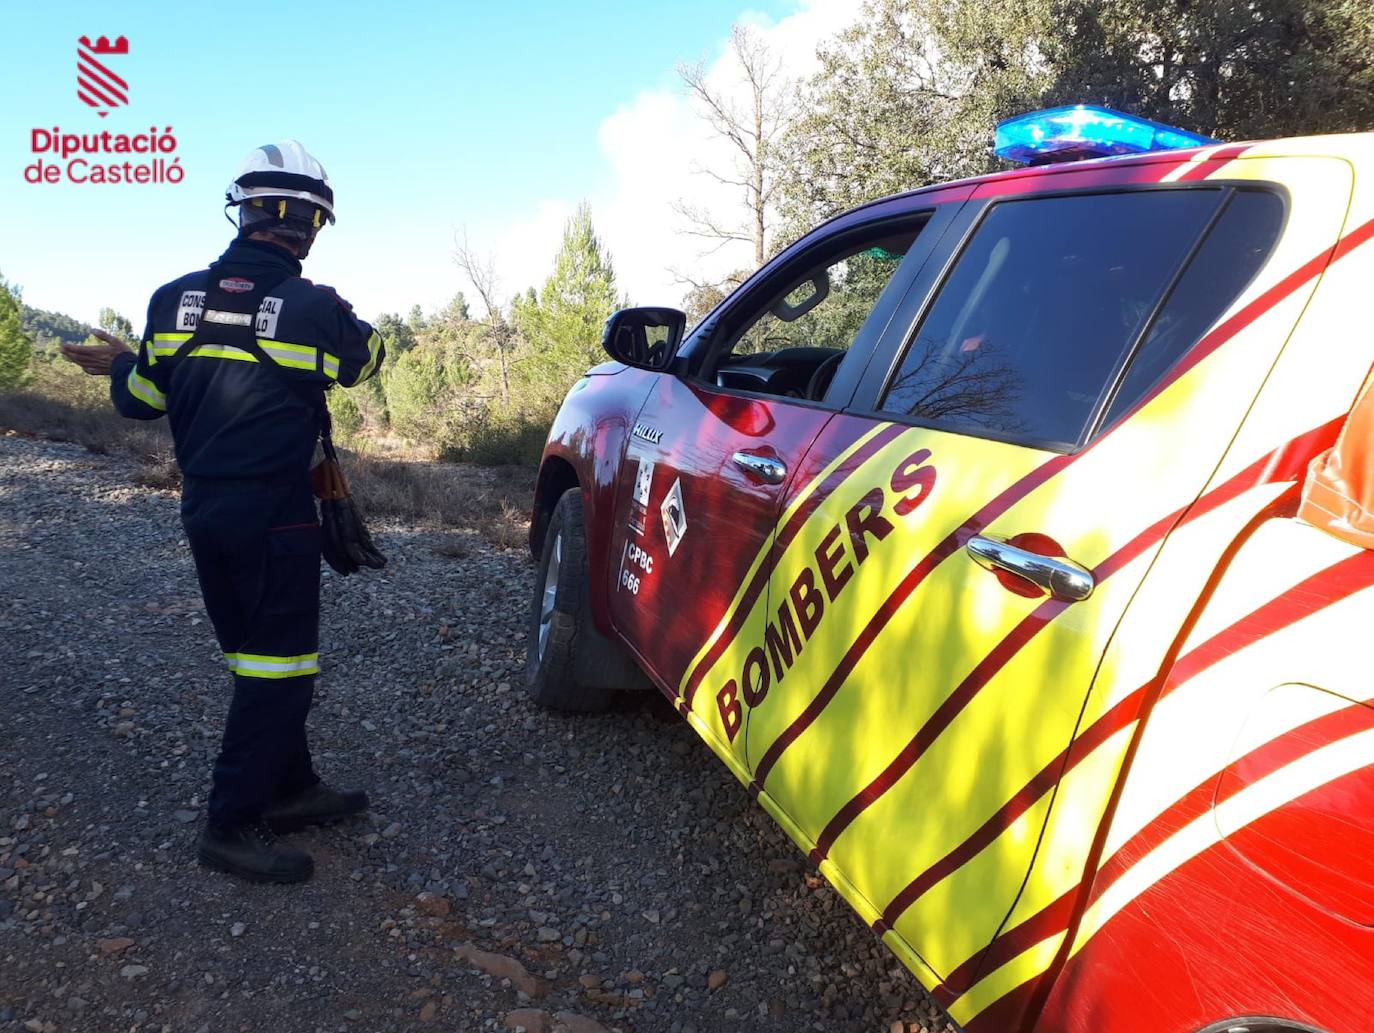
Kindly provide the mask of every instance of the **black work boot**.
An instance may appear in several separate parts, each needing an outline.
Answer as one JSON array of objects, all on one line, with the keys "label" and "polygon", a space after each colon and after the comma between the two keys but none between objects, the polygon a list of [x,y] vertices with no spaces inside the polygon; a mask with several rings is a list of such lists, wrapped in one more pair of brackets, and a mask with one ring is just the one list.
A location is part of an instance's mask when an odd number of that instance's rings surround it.
[{"label": "black work boot", "polygon": [[308,825],[329,823],[359,814],[369,809],[369,799],[367,793],[361,790],[335,790],[321,781],[295,795],[272,804],[264,813],[264,819],[276,832],[283,833],[298,830]]},{"label": "black work boot", "polygon": [[237,826],[223,826],[210,823],[204,829],[198,842],[198,861],[202,865],[255,882],[286,883],[302,882],[310,878],[315,867],[310,854],[282,842],[265,822],[257,821]]}]

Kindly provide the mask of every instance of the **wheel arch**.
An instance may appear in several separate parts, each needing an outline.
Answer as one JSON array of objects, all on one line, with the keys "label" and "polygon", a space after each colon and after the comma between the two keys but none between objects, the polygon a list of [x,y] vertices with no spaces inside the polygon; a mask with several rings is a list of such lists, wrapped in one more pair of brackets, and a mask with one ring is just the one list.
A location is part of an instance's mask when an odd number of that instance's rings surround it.
[{"label": "wheel arch", "polygon": [[532,555],[537,561],[541,554],[545,535],[555,507],[558,501],[567,490],[581,487],[576,470],[571,462],[559,455],[548,455],[542,463],[537,480],[530,525],[529,544]]}]

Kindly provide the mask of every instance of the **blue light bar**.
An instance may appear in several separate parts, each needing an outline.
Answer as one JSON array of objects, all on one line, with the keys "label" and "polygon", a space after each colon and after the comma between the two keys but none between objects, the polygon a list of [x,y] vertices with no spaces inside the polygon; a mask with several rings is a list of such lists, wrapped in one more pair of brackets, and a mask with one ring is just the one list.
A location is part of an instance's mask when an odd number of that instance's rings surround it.
[{"label": "blue light bar", "polygon": [[1011,162],[1031,165],[1213,145],[1221,141],[1102,107],[1074,105],[1033,112],[1002,121],[995,129],[994,151],[997,155]]}]

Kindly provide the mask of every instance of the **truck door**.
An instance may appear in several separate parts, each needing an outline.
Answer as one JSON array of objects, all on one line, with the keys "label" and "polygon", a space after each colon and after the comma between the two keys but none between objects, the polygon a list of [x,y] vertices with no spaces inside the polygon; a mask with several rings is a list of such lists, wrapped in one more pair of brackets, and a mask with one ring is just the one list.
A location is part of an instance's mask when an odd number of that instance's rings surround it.
[{"label": "truck door", "polygon": [[742,711],[716,706],[717,685],[702,686],[729,642],[763,634],[763,610],[753,604],[766,602],[771,547],[786,486],[835,410],[823,400],[833,381],[852,392],[872,345],[902,294],[910,274],[932,249],[924,234],[944,225],[957,204],[934,221],[930,205],[915,211],[908,201],[904,211],[855,225],[786,254],[733,298],[693,335],[700,349],[687,376],[660,375],[633,428],[620,487],[614,532],[610,614],[617,630],[712,747],[745,782]]},{"label": "truck door", "polygon": [[[981,186],[967,213],[976,218],[942,277],[905,298],[847,413],[826,427],[803,464],[808,472],[845,467],[843,478],[790,482],[784,508],[803,507],[805,522],[790,539],[777,542],[766,608],[740,624],[756,662],[747,667],[747,762],[762,800],[900,955],[956,990],[975,980],[980,954],[1017,909],[1049,907],[1077,882],[1118,767],[1126,733],[1056,797],[1074,733],[1102,707],[1103,695],[1089,696],[1107,642],[1164,538],[1188,514],[1210,512],[1248,484],[1199,500],[1296,319],[1311,283],[1287,290],[1284,277],[1332,245],[1349,192],[1348,176],[1333,163],[1312,165],[1330,189],[1307,193],[1301,212],[1278,190],[1246,181],[1245,162],[1231,162],[1227,181],[1102,185],[1102,173],[1055,175],[1055,195],[1035,196],[1014,180]],[[1052,928],[1021,946],[1046,966],[1057,945]],[[1198,566],[1209,571],[1229,538],[1221,533],[1200,549]],[[1052,844],[1041,840],[1052,806],[1066,809]],[[1150,672],[1173,636],[1162,627]]]}]

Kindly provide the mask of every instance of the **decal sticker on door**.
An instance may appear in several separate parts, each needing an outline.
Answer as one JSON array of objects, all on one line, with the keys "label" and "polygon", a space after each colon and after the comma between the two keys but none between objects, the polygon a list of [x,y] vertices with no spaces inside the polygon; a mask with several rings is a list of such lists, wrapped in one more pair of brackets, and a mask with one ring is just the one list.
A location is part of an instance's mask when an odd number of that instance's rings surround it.
[{"label": "decal sticker on door", "polygon": [[650,501],[653,476],[655,465],[654,461],[646,458],[640,458],[629,510],[628,526],[638,536],[642,536],[645,532],[647,524],[647,514]]},{"label": "decal sticker on door", "polygon": [[617,590],[626,589],[633,595],[638,595],[642,581],[653,573],[654,558],[637,544],[627,541],[623,551],[620,572],[617,579]]},{"label": "decal sticker on door", "polygon": [[640,459],[634,491],[634,500],[641,505],[647,507],[650,499],[652,480],[655,465],[652,460]]},{"label": "decal sticker on door", "polygon": [[683,503],[680,478],[675,480],[661,506],[661,513],[669,556],[673,555],[685,533],[687,525]]}]

